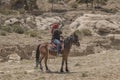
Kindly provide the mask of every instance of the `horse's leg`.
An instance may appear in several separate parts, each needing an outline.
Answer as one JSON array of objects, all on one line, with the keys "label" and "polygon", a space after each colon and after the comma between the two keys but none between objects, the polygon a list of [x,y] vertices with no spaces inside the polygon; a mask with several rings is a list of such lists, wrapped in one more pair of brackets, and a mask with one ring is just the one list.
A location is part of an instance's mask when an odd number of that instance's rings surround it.
[{"label": "horse's leg", "polygon": [[66,63],[66,72],[69,72],[68,67],[68,60],[67,57],[65,61]]},{"label": "horse's leg", "polygon": [[43,72],[42,61],[43,60],[45,56],[41,56],[40,61],[40,68]]},{"label": "horse's leg", "polygon": [[60,72],[65,72],[63,70],[64,62],[64,58],[62,58],[62,61],[61,68]]},{"label": "horse's leg", "polygon": [[49,72],[51,71],[49,70],[47,64],[48,56],[46,56],[45,59],[45,63],[46,71]]}]

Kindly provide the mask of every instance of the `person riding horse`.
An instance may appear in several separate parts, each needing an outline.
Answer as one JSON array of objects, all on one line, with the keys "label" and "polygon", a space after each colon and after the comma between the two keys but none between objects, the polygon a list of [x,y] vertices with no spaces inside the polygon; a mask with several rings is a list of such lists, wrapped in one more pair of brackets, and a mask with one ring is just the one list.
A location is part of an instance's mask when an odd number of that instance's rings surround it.
[{"label": "person riding horse", "polygon": [[[64,68],[65,68],[66,72],[69,72],[68,65],[68,58],[70,51],[70,50],[72,47],[72,45],[76,45],[78,48],[80,45],[79,38],[77,34],[75,32],[65,38],[63,42],[64,44],[63,48],[64,46],[64,48],[61,53],[62,53],[62,61],[61,65],[60,72],[64,72]],[[42,43],[37,46],[36,53],[36,68],[37,68],[39,64],[40,66],[40,70],[43,71],[42,61],[44,60],[45,68],[46,68],[46,72],[51,72],[51,71],[48,67],[47,63],[49,58],[49,55],[56,56],[56,52],[50,50],[51,44],[52,43],[46,42],[44,43]]]},{"label": "person riding horse", "polygon": [[60,39],[63,39],[62,32],[59,27],[59,23],[54,23],[52,26],[52,30],[51,31],[52,35],[52,39],[51,42],[56,45],[57,51],[57,55],[61,54],[61,47],[62,49],[61,42],[62,40]]}]

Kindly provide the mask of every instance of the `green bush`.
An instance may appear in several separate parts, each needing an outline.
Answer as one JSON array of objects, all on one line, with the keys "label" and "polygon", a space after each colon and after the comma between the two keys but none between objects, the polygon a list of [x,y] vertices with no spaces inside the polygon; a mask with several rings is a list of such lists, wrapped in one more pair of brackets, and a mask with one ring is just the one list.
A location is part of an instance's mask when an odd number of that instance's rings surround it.
[{"label": "green bush", "polygon": [[13,27],[13,31],[17,33],[22,34],[25,32],[25,29],[22,27],[18,25],[13,25],[15,26],[11,26]]}]

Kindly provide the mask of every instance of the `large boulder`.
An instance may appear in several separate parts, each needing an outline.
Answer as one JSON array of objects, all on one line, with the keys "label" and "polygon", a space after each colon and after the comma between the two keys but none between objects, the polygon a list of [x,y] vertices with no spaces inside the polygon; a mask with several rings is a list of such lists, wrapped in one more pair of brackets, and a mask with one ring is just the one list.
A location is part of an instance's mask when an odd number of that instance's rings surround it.
[{"label": "large boulder", "polygon": [[[77,30],[88,29],[94,34],[99,34],[100,36],[102,32],[102,34],[107,33],[115,33],[116,30],[117,32],[119,28],[120,29],[119,25],[120,25],[120,23],[119,23],[120,19],[119,21],[120,18],[119,15],[108,15],[94,14],[84,14],[83,16],[79,17],[70,25],[70,29],[73,31]],[[116,20],[114,19],[118,19]],[[118,20],[119,20],[118,22],[117,20]]]},{"label": "large boulder", "polygon": [[119,25],[117,24],[115,24],[109,21],[105,20],[101,20],[97,22],[96,25],[97,30],[98,34],[104,34],[109,33],[113,33],[114,31],[119,29]]},{"label": "large boulder", "polygon": [[[81,41],[82,45],[81,43],[81,48],[77,50],[73,50],[76,54],[74,55],[86,55],[90,54],[99,53],[102,51],[110,49],[118,49],[119,51],[120,47],[120,41],[119,37],[120,39],[119,33],[120,35],[120,16],[116,14],[117,15],[109,15],[93,14],[85,14],[79,17],[72,23],[70,25],[71,32],[77,31],[75,32],[80,34],[78,35],[82,35],[81,34],[83,35],[79,37],[82,38]],[[87,37],[82,34],[86,34],[88,35],[89,33],[93,35],[87,36]]]},{"label": "large boulder", "polygon": [[21,22],[18,20],[20,19],[15,18],[11,18],[7,20],[4,22],[5,27],[6,25],[10,25]]}]

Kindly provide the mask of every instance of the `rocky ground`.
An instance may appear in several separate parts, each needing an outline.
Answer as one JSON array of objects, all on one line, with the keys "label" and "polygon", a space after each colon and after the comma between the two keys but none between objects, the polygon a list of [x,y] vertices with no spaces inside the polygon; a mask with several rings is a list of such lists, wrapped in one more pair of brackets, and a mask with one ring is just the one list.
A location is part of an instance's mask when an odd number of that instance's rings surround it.
[{"label": "rocky ground", "polygon": [[[81,4],[76,10],[74,9],[69,8],[70,4],[63,5],[69,7],[64,7],[60,5],[58,7],[58,4],[54,4],[56,10],[60,6],[61,10],[65,9],[65,11],[58,13],[60,12],[48,12],[50,9],[51,4],[43,1],[43,6],[42,4],[38,7],[44,6],[48,4],[48,6],[44,7],[46,12],[40,14],[40,15],[35,16],[27,13],[21,14],[16,11],[15,12],[14,14],[4,15],[5,14],[0,14],[0,67],[0,80],[119,80],[120,78],[120,58],[119,60],[120,54],[120,18],[120,14],[119,10],[120,8],[119,4],[119,0],[113,1],[114,0],[109,0],[107,5],[103,5],[103,9],[90,10],[92,9],[86,9],[85,4]],[[45,42],[50,42],[51,38],[50,29],[50,24],[54,23],[55,22],[62,22],[64,25],[62,29],[63,33],[63,35],[65,38],[71,34],[75,31],[79,36],[81,46],[80,47],[72,46],[72,48],[69,56],[70,56],[68,61],[69,65],[70,73],[61,73],[59,72],[61,64],[61,58],[59,57],[52,57],[53,59],[50,58],[48,62],[49,68],[53,71],[50,73],[46,73],[45,71],[43,72],[38,69],[34,69],[35,65],[35,51],[38,44]],[[19,29],[24,31],[24,33],[19,33]],[[41,3],[40,0],[38,0],[38,3]],[[11,28],[13,29],[12,31],[11,33]],[[17,27],[21,27],[20,29]],[[16,29],[18,29],[17,33]]]}]

